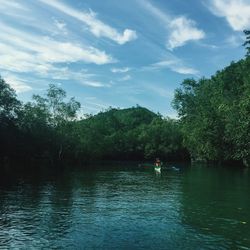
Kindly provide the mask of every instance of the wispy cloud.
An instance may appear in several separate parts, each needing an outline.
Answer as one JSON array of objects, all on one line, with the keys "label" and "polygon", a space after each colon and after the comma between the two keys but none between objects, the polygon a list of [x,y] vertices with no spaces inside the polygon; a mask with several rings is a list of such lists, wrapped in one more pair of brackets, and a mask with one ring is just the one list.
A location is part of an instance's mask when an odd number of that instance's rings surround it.
[{"label": "wispy cloud", "polygon": [[43,73],[43,76],[53,78],[51,79],[59,81],[62,80],[72,80],[77,82],[82,85],[87,86],[98,88],[101,87],[110,87],[110,84],[94,80],[92,79],[95,79],[96,75],[88,72],[89,71],[82,69],[84,70],[76,71],[71,69],[67,67],[63,67],[59,68],[56,67],[52,69],[46,74],[47,73]]},{"label": "wispy cloud", "polygon": [[205,4],[210,10],[213,14],[220,17],[224,17],[232,28],[233,30],[237,31],[241,31],[245,29],[249,29],[250,25],[250,4],[249,0],[210,0],[209,4],[205,3]]},{"label": "wispy cloud", "polygon": [[112,67],[111,72],[116,73],[125,73],[131,70],[131,68],[125,67],[123,68],[113,68]]},{"label": "wispy cloud", "polygon": [[102,109],[106,109],[110,106],[112,105],[101,103],[99,100],[99,103],[96,97],[88,97],[86,98],[85,98],[84,102],[93,106],[99,109],[99,110]]},{"label": "wispy cloud", "polygon": [[186,44],[187,42],[192,41],[203,39],[205,36],[205,32],[197,27],[197,25],[195,21],[183,16],[174,17],[167,14],[155,6],[147,0],[138,0],[142,7],[146,9],[149,13],[159,20],[166,28],[168,32],[168,37],[166,45],[169,50],[172,50],[178,47],[180,47]]},{"label": "wispy cloud", "polygon": [[16,1],[12,1],[0,0],[0,9],[1,9],[5,10],[4,9],[9,11],[14,9],[17,10],[21,10],[28,11],[29,9],[29,8],[25,6],[23,2],[21,3]]},{"label": "wispy cloud", "polygon": [[93,47],[69,41],[70,42],[65,42],[47,37],[42,36],[31,33],[24,32],[3,23],[0,23],[0,30],[1,34],[0,39],[0,52],[1,56],[0,65],[0,69],[12,72],[27,73],[31,73],[41,77],[46,77],[54,79],[73,79],[81,82],[84,78],[84,84],[95,87],[103,86],[101,83],[86,81],[86,72],[72,70],[67,66],[62,65],[78,62],[91,63],[99,65],[104,64],[111,63],[115,61],[111,56],[100,50]]},{"label": "wispy cloud", "polygon": [[171,17],[158,8],[154,5],[148,0],[138,0],[138,3],[150,13],[155,17],[163,23],[161,24],[167,24],[171,22]]},{"label": "wispy cloud", "polygon": [[21,93],[26,92],[32,90],[32,88],[27,81],[13,74],[7,73],[3,73],[3,77],[8,84],[18,93]]},{"label": "wispy cloud", "polygon": [[125,76],[119,79],[119,81],[126,81],[131,80],[131,76],[129,75],[125,75]]},{"label": "wispy cloud", "polygon": [[79,82],[83,85],[89,86],[97,88],[104,87],[110,87],[110,84],[106,84],[99,81],[89,80],[80,80]]},{"label": "wispy cloud", "polygon": [[97,113],[98,112],[103,111],[114,105],[112,105],[109,103],[107,103],[97,98],[97,97],[92,96],[90,97],[85,97],[83,101],[83,105],[85,109],[86,107],[87,112],[93,113]]},{"label": "wispy cloud", "polygon": [[31,23],[32,23],[32,13],[30,9],[26,3],[26,1],[18,1],[14,0],[12,1],[0,0],[0,5],[1,19],[6,16],[11,17],[16,19],[20,22],[23,22],[20,20],[25,20]]},{"label": "wispy cloud", "polygon": [[167,68],[174,72],[176,72],[180,74],[188,75],[188,74],[192,75],[199,76],[199,71],[191,67],[184,65],[184,63],[179,59],[174,57],[170,59],[158,62],[150,65],[143,68],[143,70],[157,70]]},{"label": "wispy cloud", "polygon": [[126,29],[122,32],[124,33],[119,33],[116,29],[106,24],[98,19],[96,13],[92,12],[86,12],[80,11],[69,6],[63,3],[56,0],[39,0],[42,2],[78,20],[85,24],[89,29],[90,32],[97,37],[105,37],[110,39],[118,43],[119,44],[124,44],[128,42],[136,39],[137,37],[136,31],[130,29]]},{"label": "wispy cloud", "polygon": [[221,48],[217,45],[213,44],[202,43],[199,43],[199,46],[206,48],[216,50],[214,49],[218,49]]},{"label": "wispy cloud", "polygon": [[61,20],[59,20],[55,18],[53,18],[54,22],[54,25],[57,29],[59,34],[62,33],[63,35],[67,35],[68,33],[67,26],[65,22]]},{"label": "wispy cloud", "polygon": [[174,92],[173,90],[169,90],[166,88],[161,87],[154,84],[149,84],[151,85],[147,85],[146,88],[151,91],[155,92],[157,95],[165,98],[172,99],[174,96]]},{"label": "wispy cloud", "polygon": [[234,48],[242,46],[243,43],[245,38],[242,36],[240,36],[232,35],[228,37],[225,41],[225,45],[230,47]]}]

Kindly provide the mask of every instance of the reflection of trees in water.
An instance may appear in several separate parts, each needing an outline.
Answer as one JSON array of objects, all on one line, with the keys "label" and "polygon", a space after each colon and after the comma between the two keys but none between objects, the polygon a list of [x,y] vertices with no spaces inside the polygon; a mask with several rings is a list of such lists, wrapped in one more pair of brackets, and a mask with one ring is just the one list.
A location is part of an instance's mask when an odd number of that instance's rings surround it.
[{"label": "reflection of trees in water", "polygon": [[44,169],[41,173],[37,168],[37,172],[30,172],[16,175],[12,173],[11,177],[7,175],[3,176],[9,180],[5,183],[1,182],[0,205],[1,218],[0,221],[0,241],[5,238],[5,242],[8,242],[17,247],[23,247],[24,242],[26,246],[34,246],[43,240],[45,245],[51,237],[52,240],[56,234],[64,234],[70,226],[70,211],[72,204],[71,195],[72,197],[72,187],[69,178],[62,173],[50,172],[46,172]]},{"label": "reflection of trees in water", "polygon": [[[106,190],[105,186],[109,180],[101,178],[101,172],[92,171],[72,170],[61,169],[50,171],[42,169],[41,173],[37,168],[37,172],[21,173],[2,176],[1,180],[5,178],[5,182],[1,181],[0,188],[0,242],[4,241],[7,246],[10,243],[17,247],[23,247],[24,241],[27,246],[36,247],[42,242],[46,247],[46,244],[50,246],[64,246],[71,243],[65,242],[66,235],[88,230],[88,227],[94,223],[97,217],[91,214],[98,212],[98,209],[102,209],[100,201],[105,197],[104,192],[106,191],[106,198],[109,196],[110,190]],[[110,172],[109,176],[111,182],[115,172]],[[74,236],[67,238],[72,240]]]},{"label": "reflection of trees in water", "polygon": [[250,181],[249,174],[239,170],[217,168],[201,166],[193,166],[187,174],[183,177],[182,220],[184,223],[189,225],[199,233],[210,235],[215,235],[224,238],[235,247],[239,244],[250,246],[250,238],[249,234],[250,230],[250,216],[248,212],[250,207],[250,198],[249,194],[250,188]]}]

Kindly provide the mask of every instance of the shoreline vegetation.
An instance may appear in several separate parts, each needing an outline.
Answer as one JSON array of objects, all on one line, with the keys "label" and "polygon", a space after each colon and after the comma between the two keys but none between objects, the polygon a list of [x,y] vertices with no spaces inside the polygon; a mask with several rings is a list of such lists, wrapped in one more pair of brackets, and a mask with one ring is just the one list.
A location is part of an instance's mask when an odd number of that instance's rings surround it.
[{"label": "shoreline vegetation", "polygon": [[126,109],[110,108],[95,115],[88,115],[84,118],[78,118],[77,113],[80,108],[80,103],[73,98],[68,100],[65,91],[55,85],[50,84],[45,96],[34,95],[32,101],[24,103],[18,100],[15,91],[0,76],[0,166],[10,165],[12,161],[25,162],[31,162],[37,160],[45,160],[54,165],[66,161],[82,164],[90,161],[103,160],[152,160],[159,156],[163,161],[195,161],[225,163],[236,162],[250,167],[250,31],[244,31],[247,38],[245,44],[247,52],[246,58],[231,64],[208,79],[202,78],[198,80],[190,79],[185,79],[180,88],[175,91],[175,96],[172,104],[179,114],[179,119],[164,118],[160,114],[156,114],[143,107],[138,106]]}]

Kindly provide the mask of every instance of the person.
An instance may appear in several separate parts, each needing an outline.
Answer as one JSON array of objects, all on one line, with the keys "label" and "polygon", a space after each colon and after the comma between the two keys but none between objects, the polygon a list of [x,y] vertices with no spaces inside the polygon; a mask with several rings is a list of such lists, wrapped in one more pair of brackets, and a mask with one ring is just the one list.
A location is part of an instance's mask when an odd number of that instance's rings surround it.
[{"label": "person", "polygon": [[161,162],[159,158],[156,158],[155,165],[156,167],[160,167],[161,166]]}]

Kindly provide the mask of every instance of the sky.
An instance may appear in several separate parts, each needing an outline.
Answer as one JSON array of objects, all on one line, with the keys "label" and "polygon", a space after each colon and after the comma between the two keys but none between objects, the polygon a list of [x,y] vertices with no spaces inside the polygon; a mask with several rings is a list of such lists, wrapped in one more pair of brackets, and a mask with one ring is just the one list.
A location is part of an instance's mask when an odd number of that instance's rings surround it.
[{"label": "sky", "polygon": [[53,83],[66,90],[68,97],[75,97],[81,104],[81,114],[89,113],[95,114],[110,107],[126,108],[139,105],[172,118],[176,118],[176,113],[171,106],[175,89],[179,87],[182,81],[187,78],[209,77],[232,61],[236,61],[244,57],[245,51],[242,45],[245,38],[242,31],[250,28],[250,0],[125,0],[101,0],[0,0],[0,74],[16,91],[19,99],[25,102],[30,101],[33,94],[44,94],[49,84]]}]

